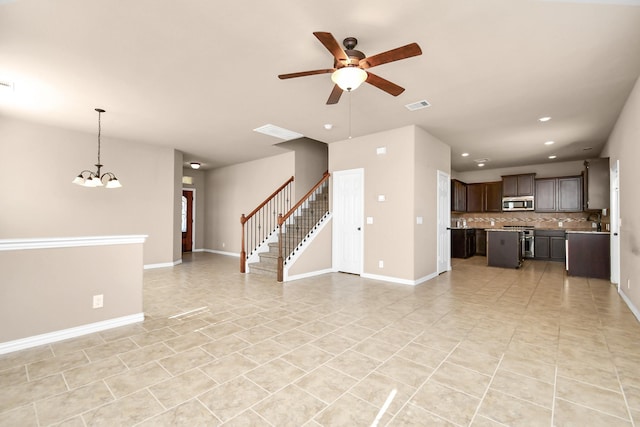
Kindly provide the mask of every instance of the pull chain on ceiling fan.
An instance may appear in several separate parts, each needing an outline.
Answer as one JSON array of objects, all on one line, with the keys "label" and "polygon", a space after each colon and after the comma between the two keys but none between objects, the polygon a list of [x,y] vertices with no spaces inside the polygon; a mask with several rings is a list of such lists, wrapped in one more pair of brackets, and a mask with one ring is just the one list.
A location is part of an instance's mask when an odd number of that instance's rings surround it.
[{"label": "pull chain on ceiling fan", "polygon": [[372,67],[420,55],[422,51],[417,43],[413,43],[368,57],[360,51],[355,49],[358,40],[353,37],[346,37],[343,42],[344,50],[330,32],[313,32],[316,37],[334,57],[334,64],[333,68],[285,74],[278,75],[279,79],[286,79],[319,74],[332,74],[332,79],[335,84],[326,104],[336,104],[345,90],[349,92],[356,89],[361,83],[366,82],[394,96],[401,94],[405,89],[391,82],[368,71]]}]

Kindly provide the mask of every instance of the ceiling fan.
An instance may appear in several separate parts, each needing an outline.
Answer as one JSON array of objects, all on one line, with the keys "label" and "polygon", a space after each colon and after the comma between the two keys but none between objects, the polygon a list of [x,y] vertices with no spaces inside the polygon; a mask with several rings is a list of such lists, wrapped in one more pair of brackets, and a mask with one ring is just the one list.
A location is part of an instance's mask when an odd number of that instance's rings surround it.
[{"label": "ceiling fan", "polygon": [[353,37],[348,37],[343,40],[344,50],[330,32],[315,32],[313,33],[334,57],[334,68],[323,69],[278,75],[279,79],[287,79],[312,75],[332,73],[332,79],[335,84],[326,104],[337,104],[344,90],[349,91],[356,89],[362,82],[366,82],[394,96],[401,94],[405,89],[391,82],[368,71],[372,67],[415,56],[421,55],[422,51],[417,43],[413,43],[368,57],[360,51],[355,49],[358,40]]}]

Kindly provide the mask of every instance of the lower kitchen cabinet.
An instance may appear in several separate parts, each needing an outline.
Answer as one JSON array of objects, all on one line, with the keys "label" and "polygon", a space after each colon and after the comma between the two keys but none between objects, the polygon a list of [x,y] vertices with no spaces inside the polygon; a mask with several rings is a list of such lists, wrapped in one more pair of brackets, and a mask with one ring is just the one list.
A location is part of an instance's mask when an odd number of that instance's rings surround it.
[{"label": "lower kitchen cabinet", "polygon": [[485,229],[476,229],[475,234],[475,255],[479,255],[486,256],[486,235],[487,233]]},{"label": "lower kitchen cabinet", "polygon": [[543,260],[565,262],[565,241],[566,239],[564,230],[535,230],[534,235],[534,259]]},{"label": "lower kitchen cabinet", "polygon": [[476,230],[472,228],[468,228],[464,229],[451,229],[451,258],[467,258],[474,255],[476,250],[476,240],[475,236]]},{"label": "lower kitchen cabinet", "polygon": [[610,235],[606,232],[567,232],[567,274],[570,276],[576,276],[605,279],[610,279]]},{"label": "lower kitchen cabinet", "polygon": [[490,230],[487,233],[487,265],[496,267],[511,268],[516,268],[520,267],[522,259],[522,247],[520,237],[520,232],[516,231]]}]

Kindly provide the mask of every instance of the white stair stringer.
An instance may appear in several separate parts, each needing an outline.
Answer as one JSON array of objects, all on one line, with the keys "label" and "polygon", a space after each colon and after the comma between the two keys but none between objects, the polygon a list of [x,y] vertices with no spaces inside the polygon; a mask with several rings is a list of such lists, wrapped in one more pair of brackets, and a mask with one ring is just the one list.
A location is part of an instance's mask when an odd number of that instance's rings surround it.
[{"label": "white stair stringer", "polygon": [[[314,239],[318,236],[320,232],[332,218],[331,212],[326,212],[311,229],[294,250],[290,256],[285,261],[283,268],[283,283],[294,278],[289,278],[288,271],[305,251],[313,242]],[[295,277],[298,278],[302,277]]]}]

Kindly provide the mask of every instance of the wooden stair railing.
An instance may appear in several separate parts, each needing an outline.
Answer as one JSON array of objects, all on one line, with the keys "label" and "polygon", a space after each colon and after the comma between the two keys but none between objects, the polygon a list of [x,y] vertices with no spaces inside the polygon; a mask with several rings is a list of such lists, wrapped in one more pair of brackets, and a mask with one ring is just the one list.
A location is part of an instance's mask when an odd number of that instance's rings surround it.
[{"label": "wooden stair railing", "polygon": [[[330,176],[327,170],[323,175],[322,179],[285,214],[278,214],[278,248],[277,271],[277,281],[282,283],[284,276],[284,267],[285,253],[287,260],[291,256],[303,239],[323,216],[327,214],[329,210],[328,193],[328,180]],[[295,213],[300,213],[300,209],[308,209],[310,213],[309,217],[311,222],[302,225],[294,223],[291,218]],[[283,228],[285,228],[285,232],[283,234]]]},{"label": "wooden stair railing", "polygon": [[247,215],[242,214],[240,220],[242,228],[242,234],[240,258],[240,273],[246,273],[246,267],[247,255],[245,247],[250,249],[250,254],[260,246],[276,228],[278,224],[278,214],[289,209],[291,205],[292,187],[294,176],[292,176],[252,211]]}]

